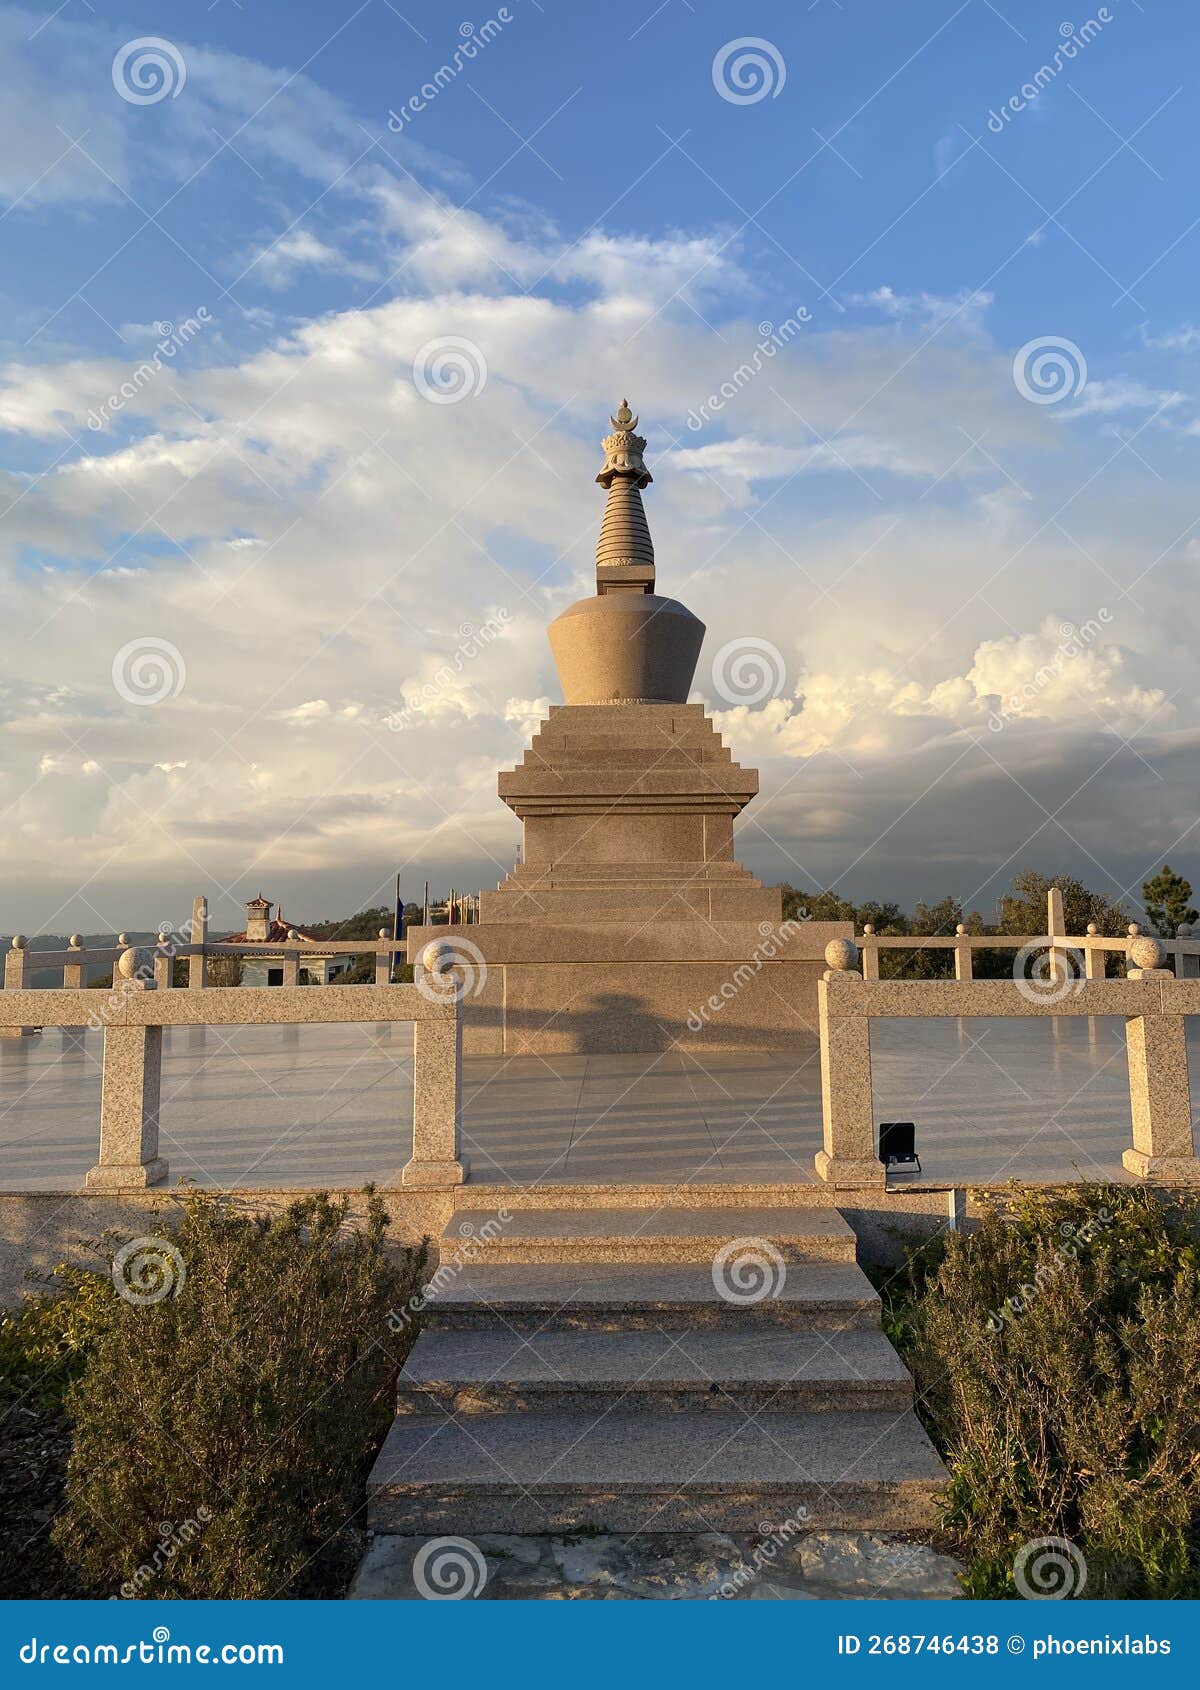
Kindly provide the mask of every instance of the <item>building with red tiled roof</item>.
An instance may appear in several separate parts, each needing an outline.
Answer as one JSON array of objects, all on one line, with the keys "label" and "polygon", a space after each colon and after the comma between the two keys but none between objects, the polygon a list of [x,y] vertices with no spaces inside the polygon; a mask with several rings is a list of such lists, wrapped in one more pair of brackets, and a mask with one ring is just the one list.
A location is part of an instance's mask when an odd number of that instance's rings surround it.
[{"label": "building with red tiled roof", "polygon": [[[299,973],[300,984],[329,984],[349,969],[353,961],[352,955],[329,950],[327,941],[322,941],[288,923],[280,906],[276,915],[272,917],[273,903],[260,895],[247,902],[247,924],[244,932],[230,935],[225,943],[248,944],[264,943],[281,944],[290,941],[306,953],[311,946],[311,954],[302,955]],[[282,986],[284,978],[283,958],[246,956],[243,960],[242,984],[248,986]]]}]

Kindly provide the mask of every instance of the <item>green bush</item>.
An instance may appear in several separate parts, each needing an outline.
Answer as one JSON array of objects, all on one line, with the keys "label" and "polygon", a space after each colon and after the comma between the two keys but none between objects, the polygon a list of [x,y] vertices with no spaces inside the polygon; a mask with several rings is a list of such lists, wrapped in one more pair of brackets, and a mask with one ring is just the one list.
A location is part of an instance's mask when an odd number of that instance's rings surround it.
[{"label": "green bush", "polygon": [[[389,1314],[406,1307],[422,1285],[426,1248],[389,1254],[383,1247],[386,1210],[372,1193],[360,1228],[348,1222],[348,1202],[321,1194],[297,1200],[276,1218],[251,1217],[211,1194],[189,1193],[170,1241],[179,1257],[168,1265],[169,1294],[139,1303],[117,1298],[66,1401],[74,1429],[64,1512],[54,1527],[53,1540],[90,1587],[116,1594],[164,1597],[261,1598],[334,1593],[360,1554],[364,1478],[393,1413],[395,1374],[415,1334],[411,1321],[389,1328]],[[139,1280],[137,1255],[125,1267],[139,1295],[154,1296],[154,1277]]]},{"label": "green bush", "polygon": [[1031,1539],[1055,1535],[1074,1541],[1087,1561],[1087,1597],[1195,1597],[1200,1594],[1200,1264],[1195,1201],[1157,1196],[1138,1187],[1095,1186],[1017,1196],[994,1208],[975,1232],[947,1235],[910,1253],[904,1272],[885,1287],[887,1327],[914,1372],[921,1414],[952,1471],[946,1525],[970,1563],[968,1596],[1013,1596],[1013,1555]]},{"label": "green bush", "polygon": [[68,1389],[82,1373],[86,1357],[101,1332],[110,1324],[120,1306],[110,1276],[71,1265],[62,1265],[55,1270],[52,1289],[29,1296],[19,1309],[0,1313],[0,1400],[8,1402],[19,1400],[39,1410],[53,1413],[61,1408]]}]

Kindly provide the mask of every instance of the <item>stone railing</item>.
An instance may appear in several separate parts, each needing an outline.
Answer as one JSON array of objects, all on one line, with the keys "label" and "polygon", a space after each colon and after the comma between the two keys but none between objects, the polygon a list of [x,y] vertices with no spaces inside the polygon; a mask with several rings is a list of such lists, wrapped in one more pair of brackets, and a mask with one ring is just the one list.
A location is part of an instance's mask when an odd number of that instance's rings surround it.
[{"label": "stone railing", "polygon": [[[224,956],[273,958],[281,961],[284,987],[297,986],[305,958],[332,953],[340,955],[374,955],[376,987],[391,983],[397,961],[405,962],[406,939],[395,939],[383,928],[373,940],[300,941],[294,929],[290,934],[294,942],[213,941],[208,938],[207,899],[195,898],[191,920],[183,930],[160,929],[156,944],[147,948],[154,980],[162,991],[174,988],[174,964],[177,959],[188,960],[186,989],[196,990],[208,987],[207,960]],[[71,935],[66,950],[31,951],[23,934],[14,935],[4,959],[4,987],[8,990],[28,989],[34,969],[62,969],[63,988],[85,987],[88,967],[114,967],[132,941],[122,932],[114,945],[88,948],[80,935]],[[36,1026],[0,1026],[0,1037],[15,1037],[37,1032]]]},{"label": "stone railing", "polygon": [[859,948],[850,940],[834,940],[825,951],[829,968],[818,985],[824,1147],[815,1160],[819,1177],[838,1187],[883,1186],[887,1173],[877,1157],[871,1068],[870,1025],[873,1019],[906,1018],[1124,1016],[1132,1123],[1132,1145],[1122,1155],[1125,1169],[1139,1178],[1196,1183],[1200,1177],[1194,1146],[1184,1016],[1200,1014],[1200,979],[1181,979],[1163,967],[1167,953],[1161,940],[1141,935],[1128,941],[1130,965],[1126,979],[1072,978],[1064,969],[1040,987],[1027,980],[883,980],[858,973]]},{"label": "stone railing", "polygon": [[110,1189],[151,1186],[167,1180],[167,1163],[159,1154],[159,1118],[163,1027],[208,1025],[395,1022],[414,1022],[412,1155],[401,1173],[404,1186],[441,1187],[463,1183],[468,1168],[461,1154],[461,1010],[452,981],[441,991],[400,983],[349,990],[335,986],[296,988],[211,988],[203,992],[164,990],[154,976],[161,962],[153,949],[129,948],[118,954],[112,990],[12,988],[0,993],[0,1030],[45,1026],[79,1029],[84,1023],[104,1031],[98,1161],[86,1177],[90,1188]]},{"label": "stone railing", "polygon": [[[1066,929],[1061,891],[1052,888],[1048,893],[1047,932],[1040,934],[1012,935],[970,935],[961,923],[953,936],[878,935],[869,923],[855,941],[860,951],[863,977],[868,980],[879,980],[879,951],[951,950],[954,954],[954,978],[959,982],[973,979],[973,952],[977,950],[1010,950],[1016,953],[1047,949],[1052,970],[1073,953],[1082,960],[1084,979],[1105,979],[1106,953],[1115,952],[1128,959],[1130,947],[1143,932],[1137,923],[1131,923],[1123,937],[1101,936],[1094,924],[1089,924],[1084,936],[1070,936]],[[1200,938],[1184,937],[1160,941],[1179,978],[1200,978]]]}]

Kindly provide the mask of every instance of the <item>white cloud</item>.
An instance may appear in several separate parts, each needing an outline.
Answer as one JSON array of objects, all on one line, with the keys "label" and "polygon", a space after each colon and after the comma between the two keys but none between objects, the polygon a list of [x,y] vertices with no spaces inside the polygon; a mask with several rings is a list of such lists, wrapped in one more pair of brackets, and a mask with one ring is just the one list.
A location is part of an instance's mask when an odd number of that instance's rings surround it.
[{"label": "white cloud", "polygon": [[1186,324],[1158,336],[1151,335],[1143,324],[1141,332],[1144,345],[1157,350],[1190,353],[1200,350],[1200,328],[1190,324]]},{"label": "white cloud", "polygon": [[858,469],[878,469],[901,475],[925,477],[935,472],[928,459],[923,460],[896,441],[871,439],[867,436],[853,435],[802,445],[773,444],[748,437],[720,441],[704,447],[674,450],[664,455],[663,462],[678,470],[732,477],[748,483],[813,471],[848,473]]},{"label": "white cloud", "polygon": [[[695,429],[685,420],[750,358],[761,335],[754,264],[716,227],[644,235],[597,228],[579,238],[528,206],[459,206],[445,166],[428,188],[390,172],[375,152],[338,189],[349,219],[287,229],[254,268],[260,281],[399,269],[404,293],[283,325],[259,311],[257,347],[217,345],[138,392],[113,427],[88,432],[87,414],[129,374],[129,361],[44,352],[3,371],[0,416],[25,467],[3,476],[9,508],[0,543],[6,586],[5,760],[0,766],[10,915],[29,927],[53,921],[84,881],[114,927],[180,910],[202,889],[230,916],[263,875],[291,907],[343,908],[376,900],[393,875],[493,884],[510,866],[519,828],[494,791],[558,696],[544,625],[590,585],[592,548],[604,501],[593,480],[610,408],[625,393],[641,409],[655,485],[647,496],[662,589],[687,601],[710,629],[697,684],[705,694],[712,651],[740,632],[773,639],[786,659],[787,691],[763,707],[720,712],[735,757],[763,763],[762,798],[747,813],[738,848],[764,874],[832,878],[866,852],[855,885],[901,896],[982,876],[1030,839],[1026,860],[1086,869],[1089,849],[1120,875],[1171,843],[1190,804],[1196,746],[1194,565],[1171,548],[1192,517],[1187,487],[1158,483],[1151,503],[1131,461],[1089,484],[1102,419],[1182,400],[1134,377],[1092,379],[1070,430],[1014,393],[1010,358],[987,334],[990,293],[871,290],[851,297],[858,316],[819,315]],[[246,149],[327,183],[364,145],[344,110],[300,77],[189,49],[189,111],[171,114],[171,149],[155,168],[175,180],[259,101],[275,95]],[[131,705],[113,690],[111,660],[127,641],[150,634],[172,641],[187,664],[182,691],[156,706]],[[473,341],[489,368],[485,390],[452,406],[426,404],[413,380],[418,349],[446,335]],[[1114,621],[1065,667],[1054,668],[1063,619],[1082,624],[1106,603]],[[118,180],[128,180],[124,111],[97,138]],[[503,635],[476,650],[459,630],[503,611]],[[63,172],[53,192],[97,194],[96,178]],[[1021,701],[998,734],[987,723],[1005,696]],[[1036,832],[1077,788],[1060,829]],[[716,336],[687,306],[712,310]]]},{"label": "white cloud", "polygon": [[369,280],[377,279],[379,274],[376,267],[353,260],[302,226],[289,229],[261,247],[247,260],[238,279],[253,273],[259,282],[275,290],[286,288],[305,270],[336,270],[341,276]]},{"label": "white cloud", "polygon": [[1183,402],[1185,397],[1180,391],[1156,389],[1134,379],[1119,377],[1108,380],[1089,379],[1084,388],[1063,410],[1064,415],[1079,417],[1089,415],[1111,415],[1127,410],[1148,410],[1155,411],[1172,409]]},{"label": "white cloud", "polygon": [[871,291],[849,295],[846,303],[859,307],[873,308],[892,320],[910,323],[926,329],[941,329],[954,325],[960,332],[974,333],[982,327],[984,317],[994,301],[994,294],[984,289],[964,289],[951,296],[941,296],[927,292],[912,294],[897,293],[891,286],[883,285]]}]

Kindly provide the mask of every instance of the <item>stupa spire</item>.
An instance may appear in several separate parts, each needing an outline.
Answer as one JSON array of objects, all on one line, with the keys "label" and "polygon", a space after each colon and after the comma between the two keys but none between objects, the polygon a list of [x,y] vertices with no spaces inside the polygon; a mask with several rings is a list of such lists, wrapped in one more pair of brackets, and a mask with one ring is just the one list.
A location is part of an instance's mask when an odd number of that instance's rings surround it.
[{"label": "stupa spire", "polygon": [[654,549],[641,498],[641,491],[654,480],[643,461],[646,439],[636,434],[639,418],[633,414],[625,398],[614,416],[610,416],[613,432],[602,440],[606,463],[595,479],[609,494],[596,549],[596,571],[597,593],[602,596],[615,592],[654,593],[655,581]]}]

